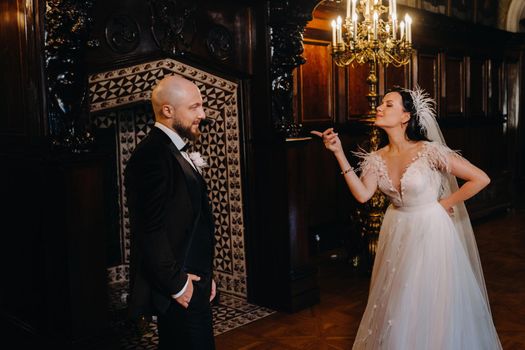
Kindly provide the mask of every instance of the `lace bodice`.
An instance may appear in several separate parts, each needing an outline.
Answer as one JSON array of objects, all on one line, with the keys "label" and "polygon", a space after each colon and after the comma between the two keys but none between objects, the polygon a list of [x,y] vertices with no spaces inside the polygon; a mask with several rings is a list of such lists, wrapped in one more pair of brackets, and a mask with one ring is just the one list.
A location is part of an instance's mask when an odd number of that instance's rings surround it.
[{"label": "lace bodice", "polygon": [[392,179],[390,179],[384,159],[377,152],[367,153],[356,153],[361,159],[360,165],[361,177],[368,176],[375,176],[377,179],[378,187],[384,194],[388,196],[393,205],[397,207],[422,205],[437,201],[439,199],[441,190],[442,173],[450,173],[450,157],[459,155],[441,143],[424,141],[423,147],[407,166],[401,176],[400,183],[400,190],[396,189],[393,184]]}]

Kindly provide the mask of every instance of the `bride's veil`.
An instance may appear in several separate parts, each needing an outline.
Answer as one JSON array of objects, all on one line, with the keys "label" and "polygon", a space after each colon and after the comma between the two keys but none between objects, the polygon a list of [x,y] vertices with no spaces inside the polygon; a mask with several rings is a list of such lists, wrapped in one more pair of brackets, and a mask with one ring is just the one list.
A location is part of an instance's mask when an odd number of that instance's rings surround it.
[{"label": "bride's veil", "polygon": [[[487,306],[490,312],[490,307],[479,254],[471,222],[464,202],[455,205],[453,209],[452,219],[468,257],[475,276],[485,299]],[[416,86],[414,90],[408,90],[411,94],[415,105],[419,103],[419,109],[416,105],[416,110],[421,110],[418,114],[422,128],[426,130],[428,139],[446,145],[444,138],[437,121],[435,117],[435,112],[433,106],[434,101],[421,89]],[[451,174],[442,173],[442,197],[446,197],[457,190],[459,187],[456,177]]]}]

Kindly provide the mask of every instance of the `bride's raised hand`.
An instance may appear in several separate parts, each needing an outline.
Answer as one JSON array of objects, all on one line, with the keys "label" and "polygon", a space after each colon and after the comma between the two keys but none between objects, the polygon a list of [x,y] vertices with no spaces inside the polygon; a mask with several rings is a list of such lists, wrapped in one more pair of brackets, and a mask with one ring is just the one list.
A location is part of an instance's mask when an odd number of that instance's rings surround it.
[{"label": "bride's raised hand", "polygon": [[327,149],[335,153],[342,152],[342,145],[337,133],[335,133],[333,128],[328,128],[330,129],[326,129],[324,132],[314,131],[316,130],[311,131],[312,134],[322,138],[324,144]]}]

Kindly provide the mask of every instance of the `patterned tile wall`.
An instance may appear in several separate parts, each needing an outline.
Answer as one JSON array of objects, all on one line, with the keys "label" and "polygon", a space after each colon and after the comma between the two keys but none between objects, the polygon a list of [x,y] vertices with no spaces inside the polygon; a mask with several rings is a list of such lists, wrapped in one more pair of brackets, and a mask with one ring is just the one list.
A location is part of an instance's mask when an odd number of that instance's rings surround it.
[{"label": "patterned tile wall", "polygon": [[216,242],[214,267],[219,289],[238,296],[246,297],[246,276],[243,207],[240,158],[240,128],[238,100],[238,84],[171,59],[165,59],[116,70],[94,74],[89,77],[90,101],[90,108],[94,115],[94,126],[100,128],[114,127],[116,135],[117,159],[117,184],[119,191],[120,225],[120,235],[122,264],[108,268],[108,277],[110,282],[120,282],[128,280],[128,267],[130,250],[129,221],[123,185],[123,175],[126,164],[134,148],[148,133],[154,123],[149,101],[154,84],[166,75],[179,74],[192,81],[201,89],[206,115],[216,120],[213,125],[207,127],[207,132],[203,133],[199,142],[194,145],[192,151],[198,151],[205,157],[210,166],[205,169],[204,176],[208,185],[216,226]]}]

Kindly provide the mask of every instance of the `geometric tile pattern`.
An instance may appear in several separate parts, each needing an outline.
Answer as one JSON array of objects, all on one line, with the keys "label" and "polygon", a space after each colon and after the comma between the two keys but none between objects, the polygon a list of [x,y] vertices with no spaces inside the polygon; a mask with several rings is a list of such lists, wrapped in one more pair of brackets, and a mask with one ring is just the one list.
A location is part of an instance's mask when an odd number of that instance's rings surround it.
[{"label": "geometric tile pattern", "polygon": [[245,299],[223,293],[221,296],[221,302],[219,306],[213,308],[214,328],[214,334],[218,335],[273,314],[275,311],[262,307],[247,303]]},{"label": "geometric tile pattern", "polygon": [[[110,289],[110,313],[112,316],[112,324],[113,328],[120,337],[120,349],[132,349],[136,350],[143,349],[156,349],[158,344],[157,328],[155,318],[150,322],[145,322],[141,324],[137,324],[130,321],[126,316],[126,303],[124,291],[127,291],[127,282],[113,283]],[[262,307],[247,303],[244,298],[240,298],[227,293],[221,293],[220,297],[221,301],[220,304],[212,307],[214,335],[216,336],[239,327],[255,321],[275,313],[275,311]]]},{"label": "geometric tile pattern", "polygon": [[[232,82],[182,63],[171,59],[164,59],[147,63],[90,75],[88,79],[90,95],[90,110],[93,112],[141,101],[145,101],[149,102],[152,89],[158,80],[162,79],[166,75],[179,74],[199,84],[205,84],[207,89],[217,88],[216,94],[236,94],[238,86],[235,82]],[[221,96],[211,98],[221,100]],[[217,107],[220,108],[220,102],[217,102]]]},{"label": "geometric tile pattern", "polygon": [[238,84],[171,59],[165,59],[121,69],[89,75],[90,109],[94,114],[93,126],[100,128],[115,127],[117,154],[117,183],[119,195],[120,221],[121,265],[108,268],[109,281],[116,282],[128,279],[127,271],[130,249],[129,220],[123,183],[124,169],[131,154],[136,146],[150,130],[154,122],[149,102],[152,89],[160,78],[166,75],[179,74],[194,82],[199,88],[203,97],[204,109],[208,117],[215,119],[215,123],[207,127],[200,139],[189,151],[199,151],[210,165],[204,169],[203,175],[207,183],[216,227],[215,238],[216,238],[214,270],[219,290],[235,295],[246,298],[246,276],[243,204],[241,176],[240,137],[240,126],[238,100],[239,93]]}]

